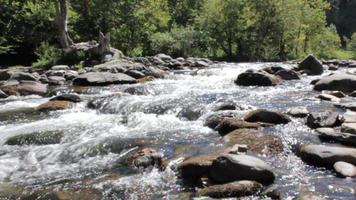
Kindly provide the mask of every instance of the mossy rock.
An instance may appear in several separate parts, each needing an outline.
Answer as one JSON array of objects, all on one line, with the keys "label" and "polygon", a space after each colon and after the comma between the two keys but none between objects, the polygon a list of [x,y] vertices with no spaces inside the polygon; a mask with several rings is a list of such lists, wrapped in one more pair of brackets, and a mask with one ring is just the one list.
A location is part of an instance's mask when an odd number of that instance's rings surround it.
[{"label": "mossy rock", "polygon": [[21,145],[19,146],[26,145],[43,145],[56,144],[60,143],[63,136],[63,132],[57,131],[46,131],[44,132],[39,132],[28,134],[24,134],[11,137],[7,140],[5,144],[8,145]]}]

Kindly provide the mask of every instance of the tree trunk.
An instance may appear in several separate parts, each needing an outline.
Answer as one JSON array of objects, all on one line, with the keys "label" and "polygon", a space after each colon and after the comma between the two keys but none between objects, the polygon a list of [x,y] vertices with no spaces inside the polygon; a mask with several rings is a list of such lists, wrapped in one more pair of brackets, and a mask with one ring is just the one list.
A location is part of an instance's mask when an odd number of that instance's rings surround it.
[{"label": "tree trunk", "polygon": [[59,4],[59,6],[57,6],[57,16],[56,21],[59,33],[59,41],[62,47],[62,48],[66,49],[70,47],[73,43],[73,42],[68,33],[67,21],[68,19],[68,4],[67,0],[58,0]]}]

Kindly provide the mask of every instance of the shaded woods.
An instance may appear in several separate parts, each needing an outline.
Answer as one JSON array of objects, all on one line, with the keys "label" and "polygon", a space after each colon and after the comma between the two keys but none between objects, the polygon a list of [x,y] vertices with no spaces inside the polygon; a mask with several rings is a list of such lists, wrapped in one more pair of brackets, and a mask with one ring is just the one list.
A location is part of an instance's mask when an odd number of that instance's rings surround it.
[{"label": "shaded woods", "polygon": [[[129,56],[144,56],[165,53],[176,57],[181,56],[185,57],[192,56],[208,57],[240,61],[252,61],[283,60],[299,58],[311,53],[324,58],[350,58],[354,57],[356,37],[351,37],[356,23],[353,11],[356,5],[352,1],[298,0],[157,0],[92,0],[70,1],[61,0],[57,1],[45,0],[41,1],[25,0],[0,0],[0,65],[23,64],[29,65],[44,56],[55,57],[57,50],[64,46],[69,46],[73,42],[85,42],[97,39],[99,31],[111,33],[111,45]],[[62,23],[64,18],[68,20],[68,24]]]}]

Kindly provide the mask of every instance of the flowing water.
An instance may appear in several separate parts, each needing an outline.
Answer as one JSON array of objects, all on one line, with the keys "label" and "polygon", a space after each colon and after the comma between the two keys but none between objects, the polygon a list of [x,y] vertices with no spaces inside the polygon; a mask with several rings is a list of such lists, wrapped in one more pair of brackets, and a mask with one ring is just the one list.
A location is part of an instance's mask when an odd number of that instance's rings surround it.
[{"label": "flowing water", "polygon": [[[248,111],[257,108],[262,108],[284,112],[289,108],[301,106],[307,107],[311,111],[322,111],[328,109],[334,109],[331,103],[321,102],[314,98],[318,93],[313,91],[309,81],[319,77],[304,77],[300,80],[285,82],[281,85],[273,87],[240,87],[233,84],[238,74],[248,69],[259,69],[269,64],[260,64],[221,64],[205,69],[172,72],[167,78],[136,85],[121,85],[82,89],[81,97],[85,100],[71,109],[46,113],[36,112],[32,109],[49,99],[36,96],[20,97],[0,102],[0,188],[13,188],[27,191],[44,190],[99,191],[103,199],[186,199],[188,189],[183,187],[174,170],[168,168],[162,172],[157,169],[133,172],[119,165],[120,158],[132,148],[138,145],[153,147],[163,152],[170,164],[182,157],[207,153],[224,146],[218,133],[204,126],[205,119],[214,113],[214,108],[222,102],[232,102],[239,106],[239,110],[223,112],[232,112],[239,117]],[[284,153],[276,157],[265,155],[258,155],[276,169],[278,176],[274,184],[286,199],[293,199],[302,189],[321,194],[331,199],[355,199],[355,180],[337,178],[333,172],[306,165],[291,151],[296,143],[321,143],[315,133],[304,125],[304,119],[293,119],[291,123],[262,130],[281,137],[285,145]],[[62,132],[64,136],[59,144],[10,146],[4,144],[9,137],[33,132]],[[95,110],[86,107],[87,101],[101,97],[106,97],[100,108]],[[135,87],[146,95],[133,95],[121,93],[128,87]],[[287,68],[293,67],[286,64],[277,64]]]}]

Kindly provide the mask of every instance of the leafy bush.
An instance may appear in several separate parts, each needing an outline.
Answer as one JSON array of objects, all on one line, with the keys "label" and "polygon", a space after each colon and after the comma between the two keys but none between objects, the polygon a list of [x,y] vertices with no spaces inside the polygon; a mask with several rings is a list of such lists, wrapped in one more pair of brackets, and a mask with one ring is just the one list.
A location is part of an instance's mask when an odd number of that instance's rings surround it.
[{"label": "leafy bush", "polygon": [[49,45],[49,43],[48,42],[44,42],[36,49],[35,54],[36,54],[38,58],[36,62],[31,65],[34,67],[50,67],[56,64],[61,59],[62,55],[62,54],[61,50],[53,46]]}]

